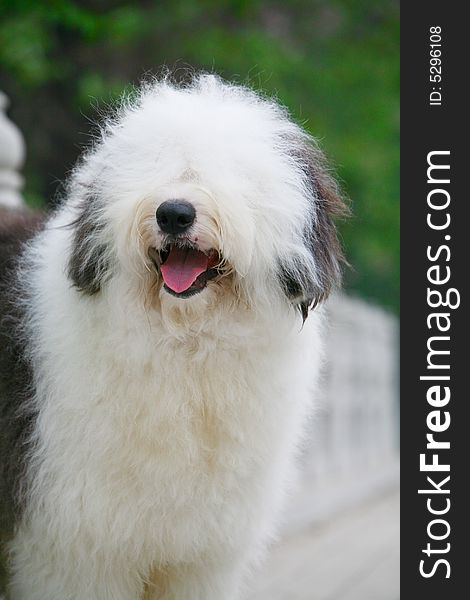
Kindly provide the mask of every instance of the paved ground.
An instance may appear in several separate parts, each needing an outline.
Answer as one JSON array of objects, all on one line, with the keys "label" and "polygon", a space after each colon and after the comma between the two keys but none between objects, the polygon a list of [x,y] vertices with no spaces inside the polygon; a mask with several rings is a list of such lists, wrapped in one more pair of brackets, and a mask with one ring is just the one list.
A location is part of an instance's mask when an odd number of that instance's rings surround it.
[{"label": "paved ground", "polygon": [[339,515],[324,524],[292,535],[284,539],[275,547],[264,569],[258,577],[249,600],[399,600],[399,500],[398,491],[362,504]]}]

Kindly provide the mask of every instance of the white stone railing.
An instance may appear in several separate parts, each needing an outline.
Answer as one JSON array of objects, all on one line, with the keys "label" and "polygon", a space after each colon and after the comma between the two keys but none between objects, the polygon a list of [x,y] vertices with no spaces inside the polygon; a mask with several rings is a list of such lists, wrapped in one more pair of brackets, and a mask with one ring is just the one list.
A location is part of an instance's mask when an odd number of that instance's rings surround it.
[{"label": "white stone railing", "polygon": [[17,127],[8,118],[6,114],[6,110],[8,106],[8,100],[6,95],[0,91],[0,205],[7,206],[20,206],[24,203],[20,192],[23,185],[23,179],[19,173],[23,165],[25,156],[25,144],[21,133]]},{"label": "white stone railing", "polygon": [[398,484],[399,475],[398,460],[399,435],[398,378],[398,319],[383,310],[361,300],[337,294],[328,302],[329,322],[327,337],[327,358],[316,415],[312,421],[305,450],[301,458],[302,466],[299,488],[287,505],[286,530],[298,529],[313,522],[322,520],[350,505]]}]

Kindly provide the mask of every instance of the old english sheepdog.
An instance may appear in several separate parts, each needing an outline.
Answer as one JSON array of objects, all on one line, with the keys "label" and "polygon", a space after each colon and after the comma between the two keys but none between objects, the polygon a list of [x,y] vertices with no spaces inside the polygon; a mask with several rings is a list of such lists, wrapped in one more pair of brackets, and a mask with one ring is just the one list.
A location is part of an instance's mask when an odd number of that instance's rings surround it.
[{"label": "old english sheepdog", "polygon": [[345,207],[317,145],[275,101],[205,73],[182,85],[165,78],[144,85],[137,98],[125,100],[74,170],[60,207],[42,223],[21,213],[3,213],[0,240],[2,303],[0,390],[2,409],[2,506],[8,523],[9,593],[13,600],[234,600],[241,597],[248,570],[257,562],[273,533],[293,471],[294,456],[312,400],[321,359],[322,302],[340,278],[342,255],[333,220]]}]

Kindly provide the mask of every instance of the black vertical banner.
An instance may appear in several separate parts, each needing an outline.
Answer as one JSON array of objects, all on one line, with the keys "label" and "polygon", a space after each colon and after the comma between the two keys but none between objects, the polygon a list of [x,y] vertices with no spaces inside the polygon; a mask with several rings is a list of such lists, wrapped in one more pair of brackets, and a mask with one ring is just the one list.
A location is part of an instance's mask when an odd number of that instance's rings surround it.
[{"label": "black vertical banner", "polygon": [[463,14],[463,3],[429,1],[401,3],[401,58],[401,263],[402,267],[401,322],[401,599],[459,599],[467,596],[470,575],[468,542],[470,503],[470,423],[467,418],[470,398],[463,381],[470,369],[468,297],[468,280],[470,276],[470,228],[467,224],[470,202],[467,180],[470,175],[469,149],[464,147],[464,140],[469,137],[468,71],[466,45],[469,38],[467,20]]}]

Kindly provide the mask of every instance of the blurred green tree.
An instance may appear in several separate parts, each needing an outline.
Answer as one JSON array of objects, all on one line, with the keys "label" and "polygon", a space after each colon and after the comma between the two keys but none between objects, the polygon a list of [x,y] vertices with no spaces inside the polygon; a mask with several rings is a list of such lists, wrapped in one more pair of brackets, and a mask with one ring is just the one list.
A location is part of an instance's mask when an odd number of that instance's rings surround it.
[{"label": "blurred green tree", "polygon": [[146,0],[136,3],[113,0],[2,0],[0,7],[0,86],[12,99],[11,115],[25,133],[28,150],[26,199],[32,204],[53,202],[62,181],[88,137],[99,108],[111,103],[124,89],[165,65],[181,70],[188,65],[209,70],[277,96],[319,140],[328,156],[335,158],[335,166],[347,194],[351,198],[354,217],[340,227],[352,269],[346,275],[347,288],[398,311],[399,276],[399,0],[159,0]]}]

